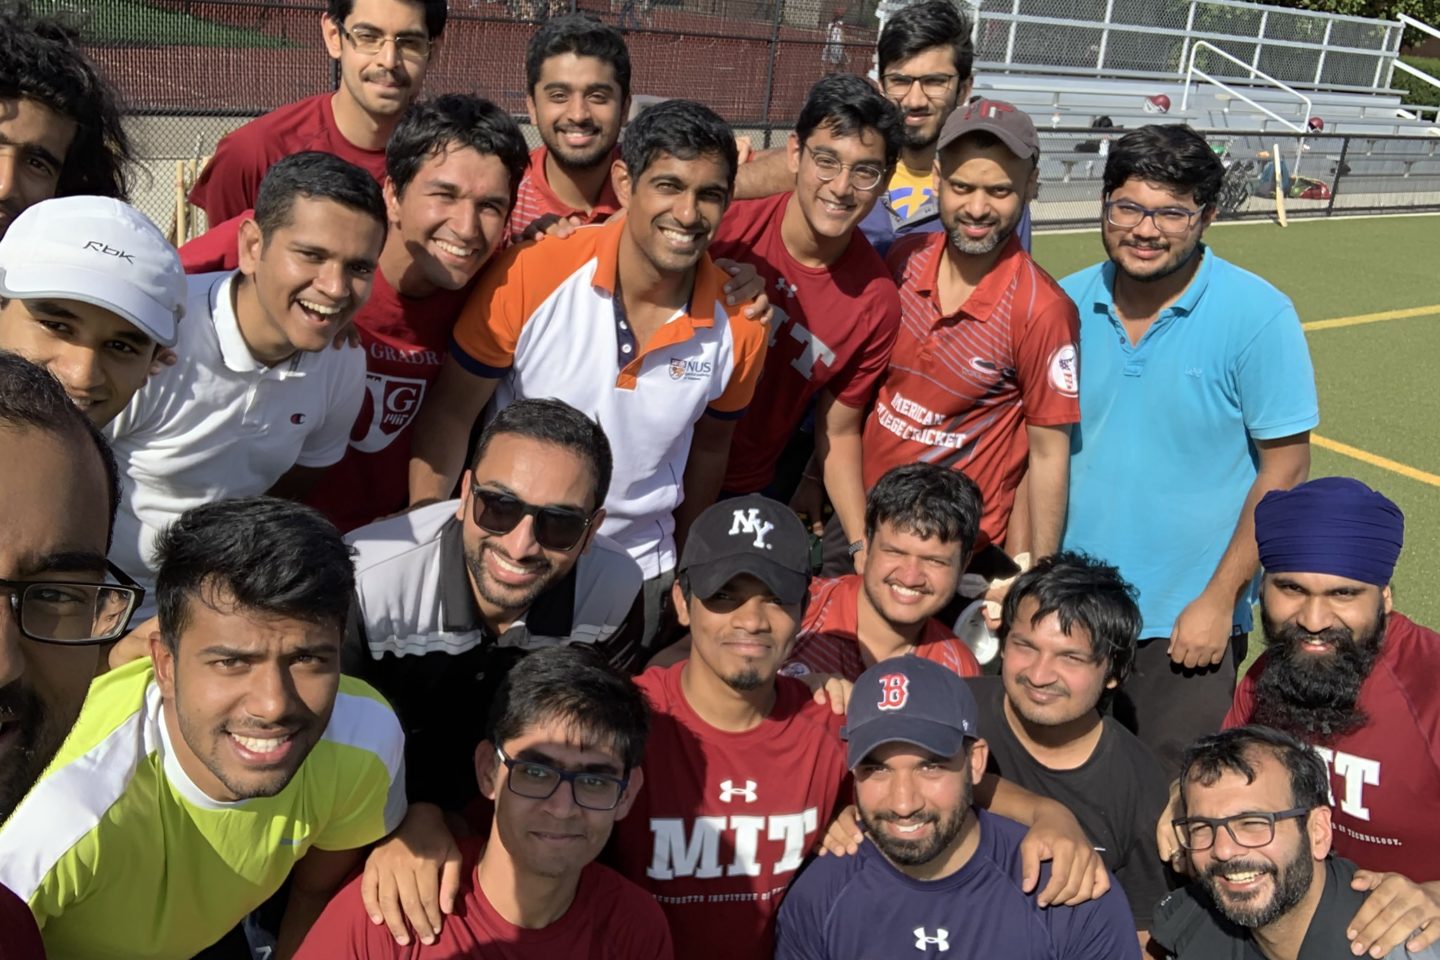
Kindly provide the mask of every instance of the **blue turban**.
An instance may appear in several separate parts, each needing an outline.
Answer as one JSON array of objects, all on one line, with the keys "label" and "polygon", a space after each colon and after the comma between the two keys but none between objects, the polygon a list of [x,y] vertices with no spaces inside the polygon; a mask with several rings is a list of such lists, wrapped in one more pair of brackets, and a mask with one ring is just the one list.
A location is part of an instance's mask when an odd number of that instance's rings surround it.
[{"label": "blue turban", "polygon": [[1266,494],[1255,508],[1255,529],[1260,562],[1267,573],[1296,572],[1331,574],[1380,586],[1389,584],[1403,544],[1404,515],[1392,501],[1356,480],[1342,477],[1326,477],[1303,483],[1290,490],[1275,490]]}]

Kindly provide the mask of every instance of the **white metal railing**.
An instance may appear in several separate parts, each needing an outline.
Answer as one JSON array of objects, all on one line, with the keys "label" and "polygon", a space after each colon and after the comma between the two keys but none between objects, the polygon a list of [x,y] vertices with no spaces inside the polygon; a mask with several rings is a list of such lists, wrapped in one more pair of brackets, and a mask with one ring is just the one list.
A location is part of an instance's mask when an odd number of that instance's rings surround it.
[{"label": "white metal railing", "polygon": [[[1181,106],[1182,114],[1188,107],[1188,101],[1193,80],[1198,77],[1220,88],[1233,98],[1241,100],[1260,112],[1302,136],[1297,142],[1295,163],[1291,173],[1298,173],[1304,149],[1303,135],[1307,132],[1307,124],[1312,112],[1312,103],[1311,99],[1283,82],[1268,75],[1249,64],[1206,41],[1193,42],[1190,49]],[[1302,123],[1297,124],[1252,99],[1240,90],[1227,84],[1196,67],[1196,58],[1203,48],[1246,69],[1252,77],[1261,79],[1297,98],[1304,107]],[[1280,157],[1275,157],[1276,162],[1280,163]]]},{"label": "white metal railing", "polygon": [[[1398,69],[1435,87],[1440,90],[1440,79],[1405,62],[1397,56],[1392,63],[1390,76],[1393,77],[1393,70]],[[1428,24],[1402,13],[1397,15],[1397,19],[1403,26],[1416,29],[1440,40],[1440,30]],[[1431,108],[1417,106],[1409,108],[1416,112],[1417,118],[1422,117],[1426,109],[1432,109],[1438,122],[1440,119],[1440,108]],[[1393,86],[1387,78],[1387,86]]]}]

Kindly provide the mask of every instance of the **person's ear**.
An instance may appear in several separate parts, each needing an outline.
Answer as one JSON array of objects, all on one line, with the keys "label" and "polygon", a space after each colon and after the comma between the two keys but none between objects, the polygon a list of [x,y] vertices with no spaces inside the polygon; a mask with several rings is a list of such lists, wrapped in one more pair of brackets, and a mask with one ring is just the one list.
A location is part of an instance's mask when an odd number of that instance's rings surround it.
[{"label": "person's ear", "polygon": [[1382,588],[1381,594],[1384,612],[1388,615],[1393,612],[1393,599],[1391,586],[1388,584]]},{"label": "person's ear", "polygon": [[321,24],[322,40],[330,58],[339,61],[342,51],[342,39],[338,23],[332,19],[327,12],[321,15]]},{"label": "person's ear", "polygon": [[151,633],[148,639],[149,652],[154,670],[156,683],[164,700],[174,701],[175,688],[175,653],[165,641],[158,629]]},{"label": "person's ear", "polygon": [[984,777],[988,763],[988,743],[982,738],[976,738],[970,747],[969,756],[971,779],[972,784],[978,784]]},{"label": "person's ear", "polygon": [[472,493],[472,472],[469,468],[463,472],[460,484],[461,495],[458,502],[455,517],[463,526],[467,517],[470,513]]},{"label": "person's ear", "polygon": [[615,820],[623,819],[631,809],[644,783],[643,768],[637,766],[630,771],[627,787],[619,803],[615,809]]},{"label": "person's ear", "polygon": [[384,199],[389,223],[392,228],[398,229],[400,225],[400,201],[397,189],[392,178],[387,175],[384,180],[382,191]]},{"label": "person's ear", "polygon": [[792,175],[798,175],[801,154],[804,147],[797,133],[791,132],[787,139],[786,152],[787,164],[789,171]]},{"label": "person's ear", "polygon": [[496,799],[498,788],[498,773],[500,764],[494,743],[484,738],[475,749],[474,759],[476,778],[482,795],[493,803]]},{"label": "person's ear", "polygon": [[1312,856],[1317,861],[1323,861],[1329,854],[1332,848],[1333,836],[1332,809],[1328,806],[1322,806],[1311,809],[1305,821],[1305,828]]},{"label": "person's ear", "polygon": [[688,606],[678,580],[672,584],[671,590],[672,594],[672,600],[680,626],[689,628],[691,624]]},{"label": "person's ear", "polygon": [[264,239],[260,226],[254,217],[244,219],[240,226],[237,243],[238,265],[242,275],[254,277],[263,253]]},{"label": "person's ear", "polygon": [[627,208],[630,204],[633,185],[627,165],[623,159],[616,159],[613,164],[611,170],[612,187],[622,208]]},{"label": "person's ear", "polygon": [[539,122],[537,115],[535,99],[532,91],[528,92],[525,99],[527,112],[530,123],[537,127]]}]

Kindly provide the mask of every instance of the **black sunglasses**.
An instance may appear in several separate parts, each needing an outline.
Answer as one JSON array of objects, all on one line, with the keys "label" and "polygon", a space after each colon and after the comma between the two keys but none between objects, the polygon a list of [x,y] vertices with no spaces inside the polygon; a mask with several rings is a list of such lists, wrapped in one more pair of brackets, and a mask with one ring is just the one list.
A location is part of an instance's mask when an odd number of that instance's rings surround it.
[{"label": "black sunglasses", "polygon": [[497,535],[509,534],[527,515],[534,518],[533,531],[536,541],[545,549],[567,551],[575,547],[592,523],[594,515],[559,507],[538,507],[507,493],[484,489],[472,483],[472,513],[475,524],[486,532]]}]

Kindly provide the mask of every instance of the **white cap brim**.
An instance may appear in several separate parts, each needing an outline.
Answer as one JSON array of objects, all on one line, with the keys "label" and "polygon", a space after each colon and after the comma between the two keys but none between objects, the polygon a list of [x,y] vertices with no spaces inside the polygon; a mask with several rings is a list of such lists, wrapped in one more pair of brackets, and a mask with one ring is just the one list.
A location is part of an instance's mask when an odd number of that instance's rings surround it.
[{"label": "white cap brim", "polygon": [[48,298],[79,301],[113,312],[130,323],[161,346],[173,347],[177,340],[179,314],[183,312],[183,306],[173,312],[140,289],[111,273],[103,273],[69,265],[28,263],[13,269],[0,268],[0,296],[18,299]]}]

